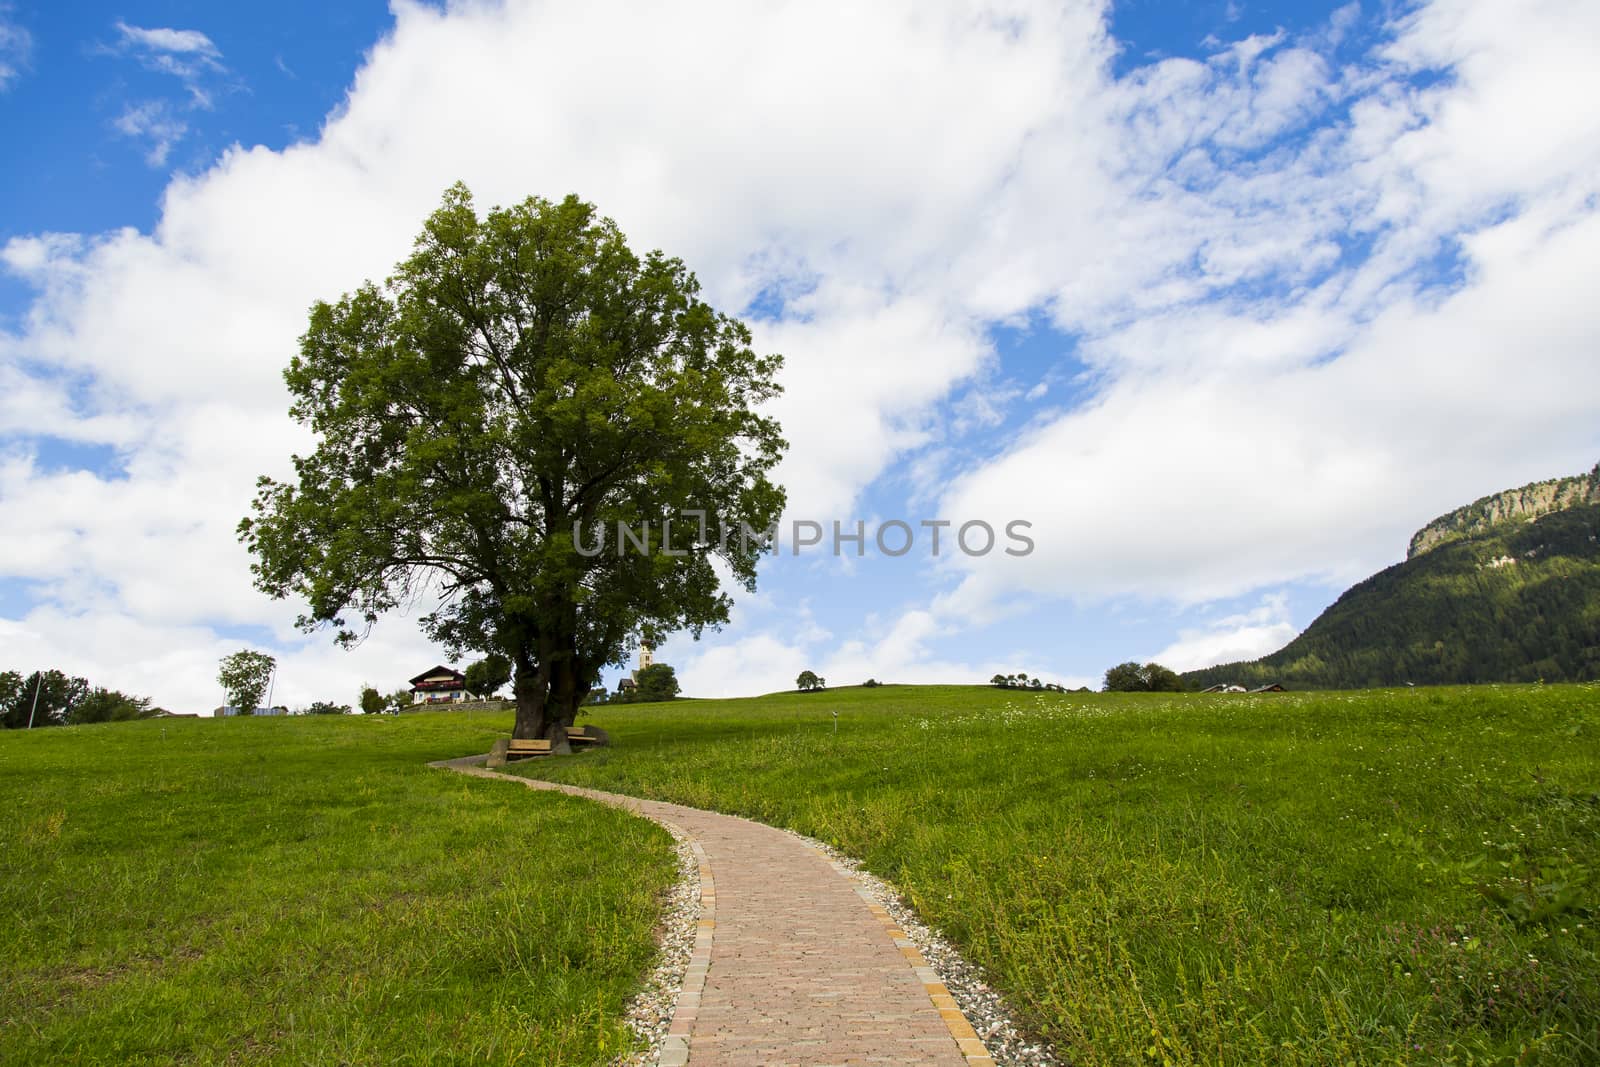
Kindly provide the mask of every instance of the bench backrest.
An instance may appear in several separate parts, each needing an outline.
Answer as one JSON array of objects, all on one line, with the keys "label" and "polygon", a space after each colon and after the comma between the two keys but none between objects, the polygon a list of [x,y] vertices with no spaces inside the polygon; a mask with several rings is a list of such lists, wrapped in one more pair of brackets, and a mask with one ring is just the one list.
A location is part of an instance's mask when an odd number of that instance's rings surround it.
[{"label": "bench backrest", "polygon": [[524,752],[545,752],[550,750],[551,742],[546,739],[512,739],[509,743],[508,751],[513,753]]}]

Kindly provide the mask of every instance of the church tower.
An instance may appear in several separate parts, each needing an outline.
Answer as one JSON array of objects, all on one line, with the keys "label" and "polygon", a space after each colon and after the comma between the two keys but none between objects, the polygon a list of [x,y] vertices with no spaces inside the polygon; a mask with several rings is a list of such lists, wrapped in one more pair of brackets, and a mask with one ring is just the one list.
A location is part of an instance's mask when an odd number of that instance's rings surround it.
[{"label": "church tower", "polygon": [[639,672],[653,665],[653,649],[650,643],[641,641],[639,652]]}]

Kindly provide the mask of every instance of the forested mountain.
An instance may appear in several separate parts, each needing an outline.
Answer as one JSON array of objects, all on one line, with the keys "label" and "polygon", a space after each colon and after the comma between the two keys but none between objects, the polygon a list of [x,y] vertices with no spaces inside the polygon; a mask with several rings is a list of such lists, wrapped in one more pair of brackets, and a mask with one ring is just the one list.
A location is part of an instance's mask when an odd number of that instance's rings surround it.
[{"label": "forested mountain", "polygon": [[1410,557],[1349,589],[1288,646],[1258,661],[1217,666],[1187,673],[1185,682],[1202,688],[1220,682],[1253,686],[1278,681],[1291,688],[1350,688],[1407,684],[1445,684],[1508,681],[1575,681],[1600,679],[1600,492],[1600,468],[1588,476],[1541,483],[1489,497],[1434,521],[1413,539]]}]

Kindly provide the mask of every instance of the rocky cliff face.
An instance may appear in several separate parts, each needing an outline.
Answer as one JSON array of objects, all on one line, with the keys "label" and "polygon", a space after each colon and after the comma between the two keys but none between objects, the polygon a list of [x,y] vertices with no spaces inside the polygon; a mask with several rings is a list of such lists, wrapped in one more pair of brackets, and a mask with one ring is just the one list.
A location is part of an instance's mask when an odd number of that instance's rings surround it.
[{"label": "rocky cliff face", "polygon": [[1488,496],[1440,517],[1418,531],[1411,540],[1406,558],[1412,559],[1442,544],[1479,533],[1498,525],[1513,521],[1530,521],[1546,514],[1592,504],[1600,504],[1600,463],[1588,474],[1539,482]]}]

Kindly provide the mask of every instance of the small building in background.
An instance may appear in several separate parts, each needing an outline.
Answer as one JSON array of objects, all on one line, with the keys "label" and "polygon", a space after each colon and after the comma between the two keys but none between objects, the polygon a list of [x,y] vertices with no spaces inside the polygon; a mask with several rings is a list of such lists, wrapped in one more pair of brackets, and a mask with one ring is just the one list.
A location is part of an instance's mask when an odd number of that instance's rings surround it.
[{"label": "small building in background", "polygon": [[619,694],[637,689],[637,681],[642,671],[653,665],[653,647],[648,641],[641,641],[639,649],[639,667],[628,676],[620,679],[617,688]]},{"label": "small building in background", "polygon": [[[287,706],[275,706],[270,708],[262,707],[256,708],[252,714],[256,716],[285,716],[291,714]],[[232,706],[220,706],[212,710],[212,717],[231,717],[239,715],[239,708]]]},{"label": "small building in background", "polygon": [[436,666],[411,679],[410,683],[413,705],[433,705],[459,703],[470,699],[464,674],[443,665]]},{"label": "small building in background", "polygon": [[1276,682],[1249,690],[1249,693],[1255,694],[1260,693],[1273,693],[1286,692],[1285,686]]}]

